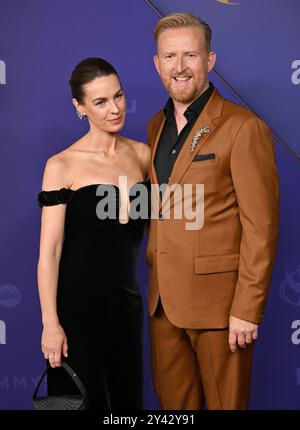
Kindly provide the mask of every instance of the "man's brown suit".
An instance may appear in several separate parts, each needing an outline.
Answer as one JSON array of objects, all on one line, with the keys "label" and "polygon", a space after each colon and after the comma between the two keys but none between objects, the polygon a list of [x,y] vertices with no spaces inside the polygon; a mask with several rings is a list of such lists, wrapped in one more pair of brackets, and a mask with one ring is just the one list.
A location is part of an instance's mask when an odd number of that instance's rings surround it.
[{"label": "man's brown suit", "polygon": [[[190,219],[173,219],[172,214],[172,198],[163,202],[170,205],[171,218],[151,219],[146,259],[150,266],[149,279],[149,305],[154,384],[162,405],[166,409],[194,409],[202,406],[204,396],[209,408],[246,408],[250,383],[252,346],[234,353],[230,352],[228,342],[229,315],[257,324],[262,321],[276,248],[279,218],[279,189],[271,134],[266,125],[251,112],[225,99],[215,90],[181,149],[169,179],[169,185],[196,184],[204,184],[204,226],[198,230],[186,229]],[[150,173],[152,185],[158,183],[153,161],[165,118],[162,111],[153,117],[148,126],[148,137],[152,152]],[[204,127],[209,128],[209,132],[202,135],[192,153],[190,147],[196,131]],[[194,161],[194,156],[203,154],[215,154],[213,158]],[[192,353],[181,352],[182,341],[188,343]],[[159,200],[160,214],[163,215],[163,207]],[[193,381],[199,372],[198,381]],[[203,356],[203,349],[208,352]],[[236,389],[229,388],[236,384]],[[178,400],[186,397],[186,401]]]}]

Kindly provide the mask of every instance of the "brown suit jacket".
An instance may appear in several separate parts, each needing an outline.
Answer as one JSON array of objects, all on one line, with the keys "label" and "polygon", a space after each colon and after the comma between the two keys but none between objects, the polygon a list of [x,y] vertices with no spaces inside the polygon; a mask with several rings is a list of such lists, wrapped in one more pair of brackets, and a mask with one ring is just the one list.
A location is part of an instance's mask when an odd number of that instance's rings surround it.
[{"label": "brown suit jacket", "polygon": [[[173,219],[174,202],[171,195],[168,202],[171,210],[171,219],[151,219],[146,256],[149,267],[149,292],[148,299],[150,316],[154,314],[160,297],[167,316],[174,325],[184,328],[228,328],[229,314],[254,323],[261,323],[276,249],[279,219],[279,188],[271,133],[266,125],[250,111],[225,99],[215,90],[186,140],[175,163],[169,182],[170,186],[176,184],[204,184],[204,226],[197,230],[187,230],[186,225],[187,219]],[[165,120],[162,110],[152,118],[147,129],[149,142],[152,152],[150,174],[152,185],[158,182],[153,162],[158,142]],[[202,135],[193,152],[189,150],[196,131],[207,126],[211,132]],[[197,161],[192,161],[196,154],[214,153],[216,158]],[[157,201],[161,212],[164,205],[154,192],[151,198]]]}]

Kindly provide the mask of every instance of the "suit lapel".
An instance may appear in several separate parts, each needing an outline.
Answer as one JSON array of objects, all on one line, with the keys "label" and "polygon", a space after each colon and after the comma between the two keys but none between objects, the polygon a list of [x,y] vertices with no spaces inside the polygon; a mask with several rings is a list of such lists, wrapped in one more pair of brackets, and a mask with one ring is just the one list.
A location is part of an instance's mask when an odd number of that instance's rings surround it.
[{"label": "suit lapel", "polygon": [[163,112],[160,112],[157,118],[155,123],[153,125],[154,130],[155,130],[151,139],[152,143],[151,144],[151,153],[150,172],[151,182],[155,184],[157,184],[158,183],[156,170],[155,168],[154,161],[161,133],[163,129],[166,120],[165,116]]},{"label": "suit lapel", "polygon": [[[187,137],[182,147],[173,167],[169,182],[169,186],[176,183],[179,183],[182,177],[187,170],[196,154],[200,152],[205,142],[213,136],[216,126],[215,119],[221,116],[223,104],[223,99],[218,92],[215,90],[207,104],[196,121],[191,131]],[[209,132],[202,135],[198,141],[193,151],[191,153],[190,147],[196,131],[204,127],[208,128]]]},{"label": "suit lapel", "polygon": [[[166,119],[164,114],[162,110],[157,116],[154,121],[151,125],[153,131],[149,138],[149,142],[151,146],[150,176],[151,184],[158,184],[157,174],[155,168],[154,161],[159,141]],[[158,192],[157,185],[155,185],[151,192],[151,198],[152,216],[156,218],[161,210],[162,203],[160,197],[160,193]]]},{"label": "suit lapel", "polygon": [[[187,170],[196,154],[200,152],[205,142],[213,136],[216,125],[215,119],[221,117],[224,100],[217,90],[215,89],[210,99],[198,118],[195,123],[191,131],[187,137],[182,147],[174,165],[171,174],[168,184],[170,186],[179,183],[184,174]],[[152,184],[156,184],[158,183],[156,170],[154,165],[154,161],[160,137],[166,120],[163,112],[161,110],[152,126],[154,131],[150,139],[150,143],[152,148],[151,153],[150,176]],[[191,153],[190,148],[194,136],[197,130],[204,127],[209,128],[209,133],[203,134],[198,141],[196,146]],[[160,196],[154,193],[156,197],[155,200],[160,212],[162,208],[162,203],[160,200]],[[166,205],[167,199],[163,201]]]}]

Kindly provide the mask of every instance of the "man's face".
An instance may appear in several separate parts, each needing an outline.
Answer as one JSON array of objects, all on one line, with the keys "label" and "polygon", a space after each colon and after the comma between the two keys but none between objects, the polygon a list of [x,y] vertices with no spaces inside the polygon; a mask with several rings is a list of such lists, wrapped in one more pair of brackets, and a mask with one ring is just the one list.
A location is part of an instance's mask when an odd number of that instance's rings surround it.
[{"label": "man's face", "polygon": [[209,84],[208,79],[208,72],[212,70],[216,57],[215,53],[207,51],[204,35],[202,29],[195,27],[181,27],[183,28],[165,29],[159,36],[157,46],[157,54],[154,58],[156,68],[166,89],[173,100],[185,104],[189,104],[193,101],[208,88]]}]

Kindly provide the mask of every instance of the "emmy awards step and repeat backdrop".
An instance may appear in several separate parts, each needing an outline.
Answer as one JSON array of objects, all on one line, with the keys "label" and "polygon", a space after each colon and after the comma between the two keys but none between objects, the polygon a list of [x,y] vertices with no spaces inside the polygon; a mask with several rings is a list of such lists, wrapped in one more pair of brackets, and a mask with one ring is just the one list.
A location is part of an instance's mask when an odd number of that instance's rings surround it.
[{"label": "emmy awards step and repeat backdrop", "polygon": [[[37,195],[41,188],[42,175],[46,159],[68,146],[86,132],[87,124],[76,117],[68,84],[71,71],[80,60],[90,56],[100,56],[111,62],[118,71],[127,96],[128,114],[123,134],[142,141],[146,140],[146,125],[151,116],[165,104],[167,97],[154,68],[152,58],[155,52],[152,30],[159,17],[172,12],[185,11],[194,13],[209,23],[213,29],[213,49],[218,55],[216,67],[210,78],[222,94],[234,101],[248,106],[270,125],[274,135],[281,190],[281,221],[279,245],[265,318],[256,347],[250,409],[300,409],[300,202],[299,198],[300,170],[299,114],[300,108],[300,29],[298,21],[300,14],[300,3],[294,0],[168,0],[149,1],[137,0],[91,0],[84,2],[77,0],[14,0],[0,2],[0,166],[1,209],[0,235],[2,245],[0,251],[0,410],[31,409],[33,389],[44,368],[45,364],[40,348],[41,320],[37,289],[36,270],[39,244],[40,210],[37,204]],[[147,328],[147,315],[145,311],[145,338],[144,342],[145,368],[145,409],[160,408],[151,383],[149,342]],[[144,260],[145,238],[138,263],[137,277],[143,295],[146,312],[147,266]]]}]

